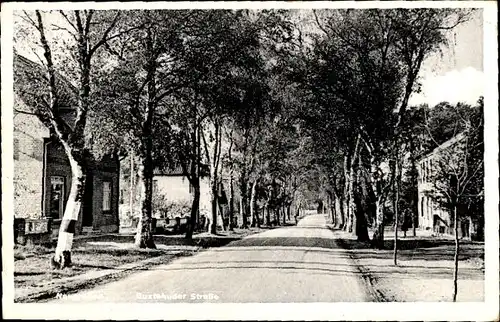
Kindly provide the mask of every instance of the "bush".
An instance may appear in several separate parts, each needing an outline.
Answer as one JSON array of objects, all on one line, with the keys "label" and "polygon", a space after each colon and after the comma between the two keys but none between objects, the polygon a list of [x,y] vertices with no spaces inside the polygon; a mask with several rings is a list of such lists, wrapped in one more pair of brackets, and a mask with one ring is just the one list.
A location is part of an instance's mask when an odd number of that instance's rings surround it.
[{"label": "bush", "polygon": [[166,196],[161,194],[155,194],[153,197],[153,213],[155,217],[160,218],[168,218],[172,219],[176,217],[183,217],[190,214],[191,208],[191,204],[190,200],[168,200]]}]

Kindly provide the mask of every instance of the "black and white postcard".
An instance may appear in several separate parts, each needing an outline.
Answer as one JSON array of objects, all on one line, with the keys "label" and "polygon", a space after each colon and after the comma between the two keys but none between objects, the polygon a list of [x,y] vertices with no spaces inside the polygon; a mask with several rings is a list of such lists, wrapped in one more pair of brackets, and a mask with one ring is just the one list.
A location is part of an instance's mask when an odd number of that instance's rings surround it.
[{"label": "black and white postcard", "polygon": [[499,279],[497,2],[490,1],[298,2],[250,2],[118,2],[2,3],[2,265],[4,317],[48,319],[275,320],[498,320]]}]

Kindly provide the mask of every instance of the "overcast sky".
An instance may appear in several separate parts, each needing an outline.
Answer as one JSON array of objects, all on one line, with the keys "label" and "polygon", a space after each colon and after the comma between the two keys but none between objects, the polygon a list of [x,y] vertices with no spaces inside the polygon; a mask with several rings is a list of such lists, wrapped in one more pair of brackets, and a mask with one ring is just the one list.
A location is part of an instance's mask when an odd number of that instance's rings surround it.
[{"label": "overcast sky", "polygon": [[442,54],[436,54],[430,57],[424,62],[420,74],[422,86],[422,92],[418,94],[413,94],[409,104],[415,104],[426,103],[432,106],[442,101],[447,101],[452,103],[463,102],[474,104],[480,96],[484,94],[483,53],[483,22],[482,11],[477,11],[474,15],[471,20],[455,28],[450,34],[450,43],[448,48],[444,48]]}]

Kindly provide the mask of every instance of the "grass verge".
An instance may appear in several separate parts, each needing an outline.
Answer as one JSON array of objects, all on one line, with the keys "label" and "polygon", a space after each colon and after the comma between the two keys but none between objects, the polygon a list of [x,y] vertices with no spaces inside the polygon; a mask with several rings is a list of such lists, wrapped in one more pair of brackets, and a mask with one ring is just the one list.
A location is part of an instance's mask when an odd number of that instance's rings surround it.
[{"label": "grass verge", "polygon": [[[352,235],[342,231],[334,230],[338,237],[338,244],[349,251],[349,255],[353,260],[363,277],[376,291],[380,300],[395,302],[429,302],[450,301],[453,288],[453,262],[454,244],[453,240],[438,239],[427,236],[408,237],[398,240],[398,266],[393,263],[392,236],[386,236],[386,247],[382,250],[374,249],[367,243],[358,242]],[[457,301],[484,301],[484,243],[465,241],[461,242],[459,261],[459,287]]]},{"label": "grass verge", "polygon": [[178,257],[193,255],[203,249],[223,246],[247,236],[267,229],[263,228],[252,228],[248,229],[237,229],[231,232],[222,232],[216,235],[212,235],[205,233],[193,236],[192,240],[186,240],[183,235],[171,236],[158,235],[154,237],[158,249],[139,249],[134,247],[134,234],[115,234],[91,236],[87,236],[75,239],[72,251],[72,266],[61,270],[53,270],[50,265],[50,259],[55,250],[54,246],[50,247],[36,246],[24,246],[16,245],[14,249],[14,281],[15,295],[14,302],[38,302],[51,299],[61,294],[73,293],[122,278],[136,271],[147,269],[152,266],[167,263]]}]

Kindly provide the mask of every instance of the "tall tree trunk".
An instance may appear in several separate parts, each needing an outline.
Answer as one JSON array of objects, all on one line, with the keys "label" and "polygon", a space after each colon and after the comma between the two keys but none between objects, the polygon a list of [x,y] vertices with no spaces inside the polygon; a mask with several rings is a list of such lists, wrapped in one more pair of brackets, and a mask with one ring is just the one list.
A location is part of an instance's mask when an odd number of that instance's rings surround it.
[{"label": "tall tree trunk", "polygon": [[82,165],[73,157],[67,144],[64,144],[66,149],[72,172],[72,176],[70,192],[64,213],[59,231],[57,244],[55,254],[51,260],[52,268],[60,268],[60,269],[71,266],[71,252],[73,240],[79,215],[82,205],[86,178],[85,171]]},{"label": "tall tree trunk", "polygon": [[345,217],[345,220],[343,228],[344,231],[348,231],[349,227],[350,219],[350,208],[349,210],[350,198],[351,194],[350,193],[350,188],[349,163],[349,157],[346,155],[344,158],[343,166],[344,170],[344,195],[342,207],[343,209],[343,213]]},{"label": "tall tree trunk", "polygon": [[134,168],[134,151],[132,148],[130,151],[130,174],[129,203],[129,211],[131,220],[133,220],[135,212],[134,209],[135,208],[134,203],[136,197],[135,184],[135,176],[136,176]]},{"label": "tall tree trunk", "polygon": [[146,63],[147,79],[149,80],[147,84],[147,95],[148,99],[145,114],[145,118],[142,127],[142,140],[140,149],[141,163],[140,173],[142,186],[141,215],[137,230],[135,243],[137,247],[144,248],[156,248],[153,240],[152,221],[152,207],[153,185],[153,160],[152,156],[153,150],[153,130],[154,118],[156,107],[156,55],[153,50],[154,46],[154,38],[150,29],[148,29],[146,35],[147,62]]},{"label": "tall tree trunk", "polygon": [[456,203],[454,203],[453,212],[454,223],[455,239],[454,264],[453,283],[454,286],[453,291],[453,302],[456,302],[457,295],[458,289],[458,271],[459,249],[459,244],[458,223],[457,208]]},{"label": "tall tree trunk", "polygon": [[331,219],[331,224],[335,227],[336,227],[338,223],[336,209],[336,203],[337,203],[336,199],[333,199],[330,207]]},{"label": "tall tree trunk", "polygon": [[356,204],[355,211],[355,232],[358,241],[364,242],[369,241],[368,227],[368,223],[364,208],[362,206],[362,202],[361,198],[364,196],[358,191],[355,195],[355,200]]},{"label": "tall tree trunk", "polygon": [[194,194],[192,203],[190,219],[190,224],[186,232],[185,238],[189,240],[191,240],[193,235],[194,229],[197,223],[197,220],[196,220],[199,209],[200,197],[200,182],[198,177],[194,177],[191,183],[191,186],[192,184],[194,190]]},{"label": "tall tree trunk", "polygon": [[234,230],[234,183],[233,170],[231,170],[230,177],[230,184],[229,208],[229,230],[232,231]]},{"label": "tall tree trunk", "polygon": [[411,200],[410,207],[411,205],[411,210],[412,228],[413,236],[416,237],[416,229],[418,225],[418,187],[417,164],[417,158],[415,155],[416,151],[415,150],[414,143],[412,138],[410,138],[409,146],[410,152],[411,180],[413,188],[411,190],[411,194],[410,196]]},{"label": "tall tree trunk", "polygon": [[344,199],[342,196],[337,195],[337,193],[335,193],[336,205],[338,208],[337,214],[339,215],[339,219],[337,223],[337,227],[340,229],[344,229],[345,224]]},{"label": "tall tree trunk", "polygon": [[358,166],[355,171],[356,171],[356,181],[357,188],[354,195],[355,206],[354,210],[355,216],[355,228],[356,232],[357,240],[364,242],[369,241],[368,226],[368,220],[366,212],[367,209],[365,201],[368,195],[366,187],[366,182],[361,180],[361,173],[362,163],[361,156],[358,156]]},{"label": "tall tree trunk", "polygon": [[251,227],[256,227],[258,224],[258,220],[256,212],[256,194],[258,179],[257,179],[255,180],[254,180],[251,187],[250,206],[250,213],[252,220]]},{"label": "tall tree trunk", "polygon": [[348,232],[353,232],[354,229],[354,234],[356,234],[356,211],[357,213],[354,194],[355,192],[355,186],[357,173],[357,169],[355,169],[355,163],[358,158],[358,153],[360,142],[360,135],[358,134],[353,152],[348,161],[349,166],[348,173],[348,196],[349,204],[348,202],[349,211]]},{"label": "tall tree trunk", "polygon": [[373,239],[372,237],[373,244],[376,248],[383,249],[384,247],[384,217],[383,204],[380,197],[376,196],[375,206],[376,212]]},{"label": "tall tree trunk", "polygon": [[225,222],[224,218],[224,214],[222,205],[218,202],[217,203],[218,209],[221,222],[222,229],[225,231],[229,230]]},{"label": "tall tree trunk", "polygon": [[204,135],[202,136],[210,166],[211,195],[211,203],[212,217],[211,234],[217,234],[218,216],[218,185],[219,181],[218,177],[219,173],[219,167],[221,151],[221,144],[222,134],[220,122],[216,117],[213,121],[215,131],[214,135],[213,154],[214,155],[210,156],[209,149],[207,142]]},{"label": "tall tree trunk", "polygon": [[247,216],[248,212],[247,205],[248,204],[247,199],[247,194],[248,196],[247,189],[247,182],[245,176],[241,176],[243,177],[240,180],[240,211],[242,219],[242,226],[240,226],[244,229],[248,229],[248,220]]},{"label": "tall tree trunk", "polygon": [[218,215],[217,198],[217,185],[216,178],[212,177],[211,182],[211,204],[212,220],[211,227],[210,231],[212,235],[217,233],[217,224],[218,220],[217,219]]},{"label": "tall tree trunk", "polygon": [[[147,153],[147,155],[141,157],[141,164],[139,168],[139,176],[141,184],[141,216],[138,225],[135,240],[135,245],[140,248],[156,248],[153,238],[152,223],[152,210],[153,176],[153,166],[151,153]],[[148,149],[146,150],[150,151],[152,150]]]},{"label": "tall tree trunk", "polygon": [[397,247],[398,235],[399,213],[399,177],[400,179],[398,161],[397,159],[395,162],[395,167],[396,179],[394,183],[394,195],[395,193],[394,202],[394,240],[393,261],[394,265],[397,266]]},{"label": "tall tree trunk", "polygon": [[[413,237],[416,237],[416,228],[418,224],[418,220],[417,211],[416,211],[413,209],[412,209],[411,213],[412,219],[412,227]],[[411,207],[413,208],[415,207]],[[418,199],[418,196],[417,197]]]},{"label": "tall tree trunk", "polygon": [[268,227],[272,226],[271,225],[270,213],[269,206],[266,206],[265,209],[266,225]]},{"label": "tall tree trunk", "polygon": [[347,230],[348,232],[352,232],[355,227],[355,219],[356,207],[354,197],[354,170],[352,166],[351,165],[349,169],[348,182],[348,190],[347,194],[348,204],[348,225]]},{"label": "tall tree trunk", "polygon": [[384,193],[379,186],[382,184],[377,177],[378,169],[375,163],[371,148],[368,148],[370,155],[370,182],[372,189],[373,196],[375,200],[375,217],[374,232],[372,240],[372,245],[379,249],[384,249],[384,197]]}]

